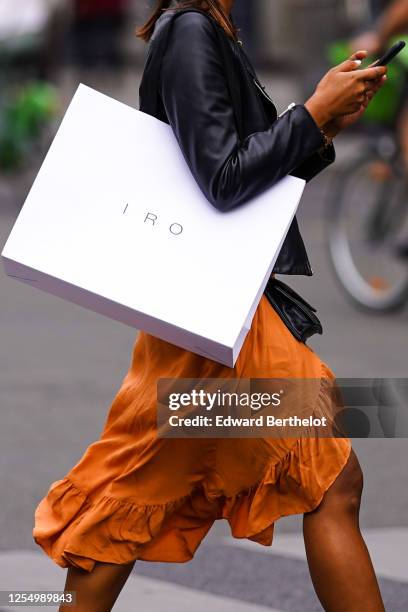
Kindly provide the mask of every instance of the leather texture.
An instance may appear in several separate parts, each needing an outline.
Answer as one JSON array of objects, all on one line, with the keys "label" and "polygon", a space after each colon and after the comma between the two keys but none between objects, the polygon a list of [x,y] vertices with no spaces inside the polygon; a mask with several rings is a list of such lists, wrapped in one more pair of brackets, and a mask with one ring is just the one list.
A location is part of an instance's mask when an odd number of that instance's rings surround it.
[{"label": "leather texture", "polygon": [[296,292],[286,284],[275,278],[271,277],[264,292],[268,300],[283,321],[295,337],[300,341],[306,343],[307,339],[316,333],[321,334],[323,332],[321,323],[316,315],[316,309],[305,300]]},{"label": "leather texture", "polygon": [[[205,196],[218,210],[226,212],[242,205],[289,174],[308,181],[334,161],[335,154],[333,146],[326,149],[324,157],[319,151],[325,142],[321,132],[304,105],[299,104],[279,118],[273,100],[266,93],[241,45],[231,39],[211,16],[197,9],[178,10],[162,14],[157,23],[149,45],[146,63],[140,87],[140,109],[171,125],[189,167]],[[274,267],[273,273],[309,275],[313,274],[295,216]]]}]

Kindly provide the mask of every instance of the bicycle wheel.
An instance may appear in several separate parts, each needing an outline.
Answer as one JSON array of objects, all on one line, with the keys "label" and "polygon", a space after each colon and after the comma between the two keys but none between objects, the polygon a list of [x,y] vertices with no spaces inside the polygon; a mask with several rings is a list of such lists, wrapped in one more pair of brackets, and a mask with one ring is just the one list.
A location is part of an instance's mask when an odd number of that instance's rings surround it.
[{"label": "bicycle wheel", "polygon": [[408,242],[408,188],[404,173],[397,164],[375,152],[369,151],[344,166],[336,175],[330,195],[330,202],[327,208],[327,230],[330,261],[340,286],[355,305],[372,312],[387,312],[401,308],[408,299],[408,260],[397,256],[397,245],[403,241]]}]

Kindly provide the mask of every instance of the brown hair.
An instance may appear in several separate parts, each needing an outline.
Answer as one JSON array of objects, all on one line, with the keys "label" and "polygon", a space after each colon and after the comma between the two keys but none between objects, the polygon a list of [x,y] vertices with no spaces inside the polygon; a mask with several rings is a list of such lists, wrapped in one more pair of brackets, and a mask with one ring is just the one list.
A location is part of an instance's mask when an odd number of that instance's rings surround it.
[{"label": "brown hair", "polygon": [[219,0],[182,0],[176,3],[175,7],[169,8],[173,0],[158,0],[156,8],[146,23],[136,30],[136,35],[141,38],[146,42],[149,41],[153,33],[156,22],[164,11],[171,11],[186,8],[199,8],[204,11],[209,13],[223,28],[230,37],[237,39],[238,35],[238,31],[233,22],[231,17],[227,14]]}]

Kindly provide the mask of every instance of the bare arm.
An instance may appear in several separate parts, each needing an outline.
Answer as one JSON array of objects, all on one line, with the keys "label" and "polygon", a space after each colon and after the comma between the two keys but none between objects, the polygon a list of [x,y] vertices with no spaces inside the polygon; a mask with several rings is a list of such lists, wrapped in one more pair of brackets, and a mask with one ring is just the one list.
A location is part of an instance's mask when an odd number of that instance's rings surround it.
[{"label": "bare arm", "polygon": [[392,36],[399,34],[408,28],[408,0],[395,0],[385,11],[380,18],[377,26],[378,30],[377,30],[381,47],[384,47]]}]

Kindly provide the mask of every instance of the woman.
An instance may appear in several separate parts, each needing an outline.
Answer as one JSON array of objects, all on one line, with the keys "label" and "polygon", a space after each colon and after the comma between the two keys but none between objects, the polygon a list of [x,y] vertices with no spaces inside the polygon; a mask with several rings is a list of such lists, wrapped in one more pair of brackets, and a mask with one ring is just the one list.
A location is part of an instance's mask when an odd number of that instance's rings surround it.
[{"label": "woman", "polygon": [[[384,611],[371,560],[359,530],[358,517],[362,484],[361,469],[348,439],[334,438],[270,439],[158,439],[155,421],[156,383],[158,378],[265,378],[282,377],[334,379],[334,374],[304,342],[297,340],[263,294],[234,370],[169,344],[142,332],[135,343],[131,366],[112,405],[101,436],[64,478],[53,483],[35,513],[34,539],[57,564],[68,569],[66,589],[77,591],[77,610],[104,612],[111,609],[136,560],[188,562],[216,519],[228,519],[233,536],[247,538],[265,545],[271,545],[274,523],[280,516],[304,513],[304,535],[311,576],[321,603],[327,611]],[[290,173],[309,180],[334,160],[333,137],[358,119],[386,76],[384,67],[356,70],[365,54],[363,50],[325,76],[305,105],[298,104],[278,119],[272,101],[265,95],[240,44],[230,15],[232,0],[214,0],[172,3],[177,10],[164,11],[171,3],[164,0],[138,35],[152,41],[141,86],[141,109],[171,124],[189,166],[203,192],[214,206],[225,212],[240,205]],[[312,273],[296,220],[291,227],[274,268],[274,273],[308,275]],[[323,383],[316,401],[316,410],[330,410],[330,398]],[[235,61],[234,70],[227,72],[225,62]],[[198,9],[180,13],[186,7]]]}]

